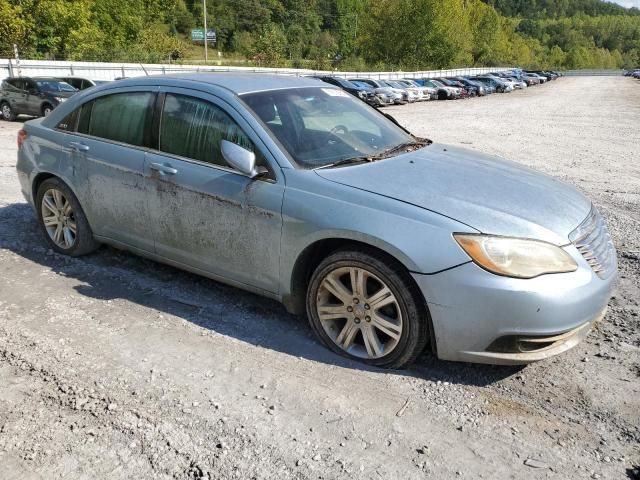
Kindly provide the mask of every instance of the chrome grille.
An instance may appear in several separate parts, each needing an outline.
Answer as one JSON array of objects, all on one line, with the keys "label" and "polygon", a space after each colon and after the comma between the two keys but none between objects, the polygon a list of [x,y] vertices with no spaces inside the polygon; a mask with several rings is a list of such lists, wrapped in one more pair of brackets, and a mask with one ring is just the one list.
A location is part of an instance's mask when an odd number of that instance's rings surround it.
[{"label": "chrome grille", "polygon": [[591,211],[585,220],[574,230],[570,233],[569,237],[570,241],[574,244],[597,275],[602,278],[607,278],[615,271],[616,261],[616,254],[615,249],[604,220],[593,206]]}]

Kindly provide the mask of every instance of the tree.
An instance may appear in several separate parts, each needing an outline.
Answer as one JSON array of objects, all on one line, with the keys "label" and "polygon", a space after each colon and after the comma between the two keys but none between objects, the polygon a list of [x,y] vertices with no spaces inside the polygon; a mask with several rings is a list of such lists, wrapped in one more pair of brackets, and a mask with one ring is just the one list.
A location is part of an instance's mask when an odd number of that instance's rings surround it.
[{"label": "tree", "polygon": [[13,51],[13,44],[18,44],[22,47],[23,41],[26,31],[26,22],[21,16],[22,11],[21,7],[12,5],[6,0],[0,0],[0,55],[11,56]]},{"label": "tree", "polygon": [[262,31],[255,41],[254,48],[254,57],[260,65],[274,67],[279,65],[285,53],[287,39],[282,29],[278,25],[271,23],[262,28]]}]

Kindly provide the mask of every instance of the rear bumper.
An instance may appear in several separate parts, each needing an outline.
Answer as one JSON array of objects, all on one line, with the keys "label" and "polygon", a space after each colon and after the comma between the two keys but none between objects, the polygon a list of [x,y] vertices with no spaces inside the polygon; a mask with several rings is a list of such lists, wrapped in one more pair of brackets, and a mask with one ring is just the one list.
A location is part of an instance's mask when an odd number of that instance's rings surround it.
[{"label": "rear bumper", "polygon": [[576,272],[546,275],[531,279],[515,279],[491,274],[471,262],[435,275],[412,274],[427,301],[433,325],[438,357],[447,360],[499,364],[524,364],[548,358],[572,348],[585,338],[594,323],[603,317],[615,283],[615,273],[606,279],[599,278],[574,247],[567,247],[567,251],[575,258],[579,266]]}]

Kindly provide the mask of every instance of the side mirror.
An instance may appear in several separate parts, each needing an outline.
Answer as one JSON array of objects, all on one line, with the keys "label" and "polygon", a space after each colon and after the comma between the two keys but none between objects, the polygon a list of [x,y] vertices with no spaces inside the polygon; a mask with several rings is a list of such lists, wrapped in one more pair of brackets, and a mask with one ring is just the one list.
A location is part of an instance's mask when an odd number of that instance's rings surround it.
[{"label": "side mirror", "polygon": [[255,165],[255,154],[252,152],[234,143],[227,140],[221,140],[221,154],[229,165],[251,178],[256,177],[259,173]]}]

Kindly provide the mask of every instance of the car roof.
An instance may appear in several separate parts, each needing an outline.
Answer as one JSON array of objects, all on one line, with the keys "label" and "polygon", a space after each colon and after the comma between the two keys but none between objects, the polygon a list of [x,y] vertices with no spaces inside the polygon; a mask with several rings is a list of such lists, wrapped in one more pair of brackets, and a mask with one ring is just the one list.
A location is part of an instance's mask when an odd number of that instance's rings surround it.
[{"label": "car roof", "polygon": [[49,77],[41,76],[37,76],[35,77],[21,77],[24,78],[29,78],[33,80],[44,81],[53,81],[58,82],[65,81],[60,78],[62,77]]},{"label": "car roof", "polygon": [[133,86],[154,84],[156,85],[188,86],[194,83],[218,86],[233,92],[238,95],[256,92],[289,88],[316,87],[320,86],[330,88],[328,84],[318,79],[309,77],[300,77],[289,75],[278,75],[258,73],[246,73],[217,72],[213,73],[192,73],[146,76],[118,80],[118,86]]}]

